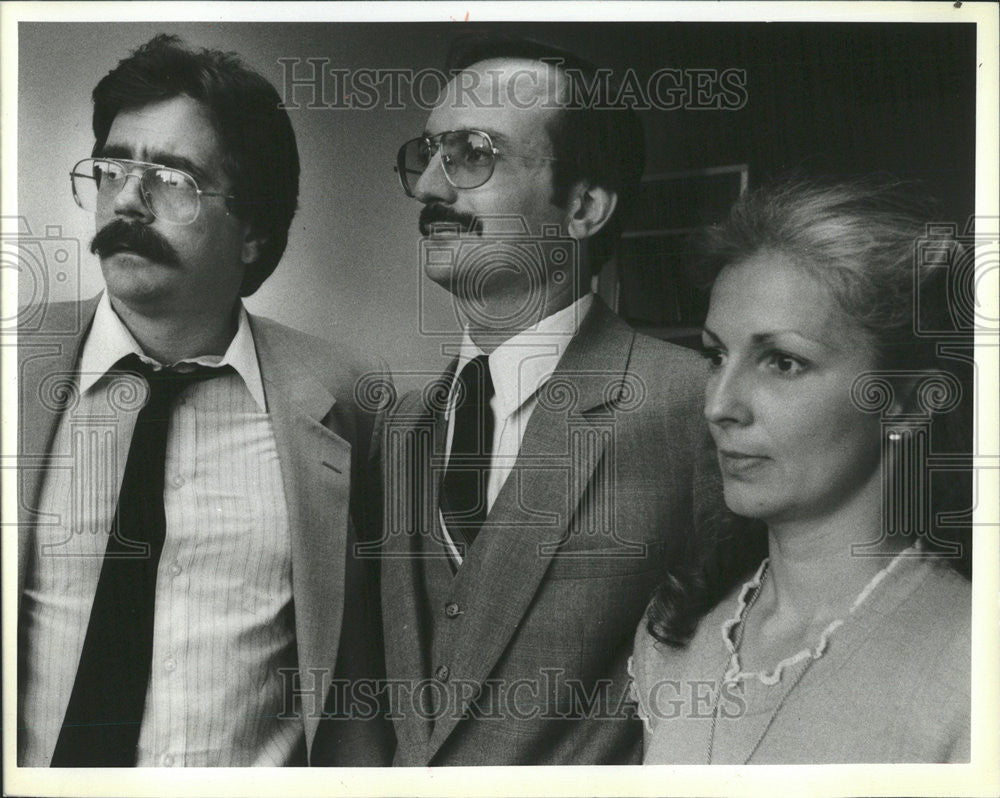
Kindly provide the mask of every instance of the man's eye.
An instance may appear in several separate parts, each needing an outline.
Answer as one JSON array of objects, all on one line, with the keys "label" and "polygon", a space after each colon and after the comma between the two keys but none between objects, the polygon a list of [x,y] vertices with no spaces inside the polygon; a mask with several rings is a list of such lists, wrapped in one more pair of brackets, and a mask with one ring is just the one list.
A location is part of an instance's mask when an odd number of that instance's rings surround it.
[{"label": "man's eye", "polygon": [[708,347],[703,347],[700,352],[701,356],[708,362],[711,368],[717,368],[721,366],[723,361],[723,355],[721,351],[717,349]]},{"label": "man's eye", "polygon": [[115,181],[122,179],[125,174],[125,169],[118,164],[110,162],[101,162],[99,161],[95,163],[95,172],[97,177],[102,180]]},{"label": "man's eye", "polygon": [[437,146],[433,145],[426,141],[422,141],[418,148],[418,159],[425,165],[429,163],[437,149]]},{"label": "man's eye", "polygon": [[466,156],[467,163],[475,165],[486,161],[492,154],[484,147],[471,146],[467,149]]},{"label": "man's eye", "polygon": [[176,186],[183,185],[186,181],[183,175],[171,169],[155,169],[151,171],[153,181],[168,186]]}]

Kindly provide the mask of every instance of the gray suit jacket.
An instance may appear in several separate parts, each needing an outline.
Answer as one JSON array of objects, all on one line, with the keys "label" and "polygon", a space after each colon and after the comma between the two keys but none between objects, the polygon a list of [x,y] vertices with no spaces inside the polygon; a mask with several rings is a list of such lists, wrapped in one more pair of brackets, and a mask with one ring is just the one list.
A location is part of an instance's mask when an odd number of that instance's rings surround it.
[{"label": "gray suit jacket", "polygon": [[382,593],[387,672],[394,693],[393,710],[398,743],[395,764],[411,766],[509,764],[615,764],[640,762],[642,729],[627,698],[627,663],[635,630],[654,589],[700,528],[710,525],[723,506],[718,473],[702,413],[705,367],[694,352],[637,334],[597,300],[539,396],[515,464],[462,567],[453,576],[442,549],[438,505],[446,429],[441,405],[449,374],[436,386],[403,397],[381,428],[387,520],[383,540]]},{"label": "gray suit jacket", "polygon": [[[382,654],[377,635],[377,574],[371,564],[355,558],[354,545],[360,538],[378,535],[368,465],[375,415],[357,406],[354,387],[366,371],[325,342],[262,317],[249,316],[278,452],[289,514],[295,629],[307,752],[310,764],[383,764],[393,745],[383,721],[322,720],[332,678],[353,678],[380,674]],[[58,389],[72,376],[97,305],[98,297],[79,303],[56,303],[21,315],[35,320],[31,329],[20,328],[18,344],[18,449],[19,455],[18,602],[33,555],[31,545],[43,475],[49,461],[58,419],[72,401],[71,391]]]}]

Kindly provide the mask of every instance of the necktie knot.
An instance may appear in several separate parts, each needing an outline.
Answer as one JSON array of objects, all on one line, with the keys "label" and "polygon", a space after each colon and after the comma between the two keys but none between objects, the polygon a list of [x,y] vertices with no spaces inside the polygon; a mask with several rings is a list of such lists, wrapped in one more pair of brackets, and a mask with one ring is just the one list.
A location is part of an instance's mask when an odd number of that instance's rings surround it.
[{"label": "necktie knot", "polygon": [[152,414],[154,408],[158,406],[168,409],[175,398],[186,388],[192,384],[233,372],[233,368],[229,365],[221,366],[210,366],[192,363],[183,363],[158,368],[143,360],[137,354],[130,354],[118,361],[118,368],[126,372],[136,374],[143,378],[150,391],[145,405]]},{"label": "necktie knot", "polygon": [[491,374],[487,355],[481,354],[468,362],[463,368],[459,376],[459,389],[455,398],[456,407],[461,407],[469,405],[488,405],[495,394],[495,389]]}]

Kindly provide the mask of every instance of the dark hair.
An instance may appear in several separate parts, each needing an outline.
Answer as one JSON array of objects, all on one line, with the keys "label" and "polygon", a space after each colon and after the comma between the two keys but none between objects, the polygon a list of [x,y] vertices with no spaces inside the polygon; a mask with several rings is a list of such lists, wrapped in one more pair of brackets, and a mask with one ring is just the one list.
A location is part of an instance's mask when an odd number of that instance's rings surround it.
[{"label": "dark hair", "polygon": [[[789,180],[745,194],[737,201],[726,220],[707,229],[701,237],[702,265],[713,279],[726,267],[763,253],[782,254],[827,286],[840,308],[862,328],[880,371],[946,371],[958,389],[946,412],[936,413],[931,403],[933,450],[967,456],[972,454],[972,333],[970,309],[962,309],[961,302],[972,302],[973,290],[955,289],[956,277],[972,277],[971,260],[947,230],[928,227],[928,203],[921,201],[915,187],[879,177],[832,184]],[[735,586],[731,578],[724,582],[720,574],[742,578],[761,561],[762,524],[745,520],[741,525],[724,527],[715,540],[706,543],[687,573],[675,573],[659,587],[648,616],[648,630],[655,638],[672,646],[684,646],[697,625],[697,620]],[[961,556],[949,560],[966,577],[971,573],[971,525],[934,527],[940,513],[962,513],[971,506],[971,469],[951,472],[931,490],[931,536],[921,541],[925,548],[941,550],[956,542],[961,545]],[[911,410],[919,398],[906,392],[913,378],[901,376],[891,387]],[[951,355],[939,348],[940,338],[927,331],[947,331]],[[934,258],[922,258],[921,242],[933,244]]]},{"label": "dark hair", "polygon": [[160,34],[134,51],[99,82],[93,92],[93,130],[96,141],[93,154],[100,154],[117,113],[185,95],[203,104],[208,111],[224,148],[223,170],[233,183],[232,211],[252,225],[255,233],[265,239],[257,261],[249,265],[239,294],[249,297],[274,271],[286,247],[289,228],[297,206],[299,163],[294,131],[276,89],[260,75],[246,67],[236,54],[207,49],[190,50],[176,36]]},{"label": "dark hair", "polygon": [[617,193],[618,204],[610,220],[589,242],[594,270],[615,252],[625,220],[628,216],[645,163],[643,130],[641,122],[634,110],[616,101],[616,87],[612,81],[598,79],[598,68],[593,64],[565,50],[527,39],[504,36],[475,34],[458,38],[453,43],[447,59],[447,71],[454,74],[482,61],[501,58],[534,60],[556,66],[567,79],[569,96],[555,122],[548,130],[554,153],[554,203],[565,207],[570,189],[577,181],[587,180]]}]

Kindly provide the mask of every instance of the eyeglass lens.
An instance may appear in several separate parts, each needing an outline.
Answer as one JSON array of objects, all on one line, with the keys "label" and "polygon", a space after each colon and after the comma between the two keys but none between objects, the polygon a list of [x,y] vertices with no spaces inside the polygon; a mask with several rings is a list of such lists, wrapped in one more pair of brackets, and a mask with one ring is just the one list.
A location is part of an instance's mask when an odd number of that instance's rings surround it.
[{"label": "eyeglass lens", "polygon": [[451,184],[458,188],[474,188],[485,184],[493,174],[494,156],[491,142],[483,134],[472,131],[450,131],[434,137],[414,139],[404,144],[399,153],[398,170],[406,192],[412,194],[419,179],[430,163],[440,148],[443,168]]},{"label": "eyeglass lens", "polygon": [[[199,208],[198,188],[191,177],[183,172],[162,166],[146,166],[139,177],[141,193],[152,213],[159,218],[176,223],[189,223],[196,218]],[[93,211],[114,201],[129,179],[130,173],[123,164],[116,161],[97,159],[89,159],[79,163],[72,173],[72,186],[77,203],[85,210]]]}]

